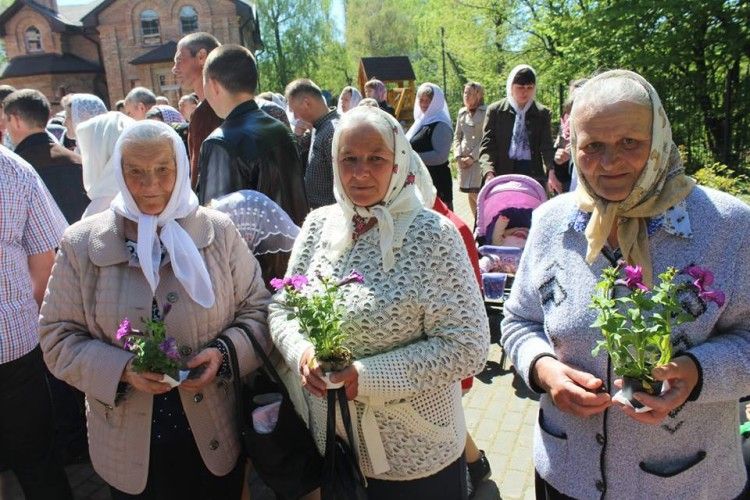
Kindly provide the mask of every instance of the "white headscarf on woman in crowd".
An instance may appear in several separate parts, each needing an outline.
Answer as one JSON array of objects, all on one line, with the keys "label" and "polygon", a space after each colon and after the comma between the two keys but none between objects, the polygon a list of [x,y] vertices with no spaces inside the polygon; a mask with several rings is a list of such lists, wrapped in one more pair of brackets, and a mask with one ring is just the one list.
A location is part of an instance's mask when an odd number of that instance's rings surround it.
[{"label": "white headscarf on woman in crowd", "polygon": [[[414,154],[401,126],[394,117],[378,108],[358,106],[344,115],[340,121],[333,138],[332,151],[334,170],[334,194],[341,213],[329,217],[323,230],[322,240],[328,244],[334,256],[343,254],[354,242],[354,220],[356,215],[365,219],[374,217],[377,221],[380,247],[385,271],[392,269],[395,263],[394,256],[394,248],[400,248],[412,222],[422,208],[422,203],[417,193],[415,182],[417,173],[421,168],[418,155]],[[341,180],[339,151],[342,132],[358,123],[367,123],[380,133],[387,147],[394,152],[394,166],[387,192],[382,202],[371,207],[356,206],[347,195]]]},{"label": "white headscarf on woman in crowd", "polygon": [[[513,82],[518,72],[524,69],[530,70],[536,77],[536,73],[532,67],[524,63],[513,68],[510,73],[506,82],[506,98],[516,114],[514,124],[509,150],[509,157],[512,159],[531,159],[529,158],[521,158],[523,151],[527,151],[530,156],[529,140],[525,122],[525,114],[532,104],[535,98],[536,88],[534,90],[527,103],[522,107],[514,100],[512,93],[512,88]],[[526,146],[523,148],[521,143],[525,139]]]},{"label": "white headscarf on woman in crowd", "polygon": [[72,95],[70,102],[71,114],[71,123],[77,135],[77,128],[80,124],[89,119],[96,116],[107,113],[107,108],[103,101],[97,95],[81,93]]},{"label": "white headscarf on woman in crowd", "polygon": [[83,181],[84,187],[91,202],[83,214],[84,218],[106,210],[120,189],[117,183],[115,169],[120,168],[111,163],[116,143],[125,128],[134,124],[135,120],[121,113],[113,111],[92,118],[80,124],[77,129],[77,144],[81,152]]},{"label": "white headscarf on woman in crowd", "polygon": [[355,88],[351,86],[345,86],[342,90],[339,96],[337,107],[337,111],[340,116],[344,114],[342,98],[346,93],[350,93],[351,97],[349,110],[357,106],[362,99],[361,93]]},{"label": "white headscarf on woman in crowd", "polygon": [[[420,85],[416,96],[413,110],[414,122],[406,133],[407,140],[409,140],[422,128],[427,125],[437,122],[444,122],[452,129],[452,122],[447,104],[442,90],[437,85],[428,82]],[[433,96],[427,111],[422,111],[419,105],[419,97],[427,87],[432,89]]]},{"label": "white headscarf on woman in crowd", "polygon": [[[116,144],[112,160],[116,168],[116,178],[120,191],[112,202],[111,207],[115,212],[132,221],[136,222],[138,226],[137,253],[141,269],[153,292],[155,292],[160,279],[161,243],[169,256],[172,268],[176,277],[194,301],[205,308],[211,308],[215,302],[215,295],[205,263],[193,240],[177,221],[192,214],[199,206],[198,198],[191,188],[189,176],[190,166],[182,140],[171,126],[155,120],[143,120],[124,130]],[[148,215],[141,212],[126,185],[122,169],[122,156],[123,148],[141,141],[147,146],[155,140],[166,139],[170,141],[174,155],[177,170],[175,183],[170,199],[160,215]]]}]

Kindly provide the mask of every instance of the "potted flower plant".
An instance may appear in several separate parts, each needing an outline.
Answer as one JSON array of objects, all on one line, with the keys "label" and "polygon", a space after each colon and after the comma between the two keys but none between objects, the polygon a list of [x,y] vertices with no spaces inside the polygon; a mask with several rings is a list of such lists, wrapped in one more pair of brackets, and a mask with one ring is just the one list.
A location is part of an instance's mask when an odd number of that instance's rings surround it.
[{"label": "potted flower plant", "polygon": [[[704,312],[709,302],[715,302],[720,308],[724,302],[724,292],[710,289],[715,279],[710,271],[692,264],[681,271],[671,267],[658,276],[660,282],[651,289],[643,283],[641,266],[624,266],[624,279],[620,275],[621,267],[605,269],[597,286],[597,293],[592,297],[591,307],[598,310],[598,317],[591,326],[601,329],[603,337],[591,352],[594,357],[603,349],[609,354],[616,374],[623,377],[622,395],[637,409],[644,406],[632,397],[633,393],[641,391],[653,395],[662,393],[662,382],[653,379],[652,372],[655,367],[667,364],[672,359],[672,348],[671,335],[674,327],[693,320]],[[624,295],[616,297],[615,290],[619,286],[628,291]]]},{"label": "potted flower plant", "polygon": [[342,303],[342,287],[349,284],[365,282],[362,275],[353,270],[348,276],[340,280],[318,274],[313,282],[303,275],[295,275],[284,279],[276,278],[271,280],[271,284],[277,291],[281,291],[279,302],[289,310],[288,319],[296,318],[303,333],[307,336],[314,347],[315,357],[324,373],[328,373],[345,369],[353,363],[352,352],[344,345],[348,335],[342,329],[344,311]]},{"label": "potted flower plant", "polygon": [[122,320],[117,331],[116,338],[123,342],[123,347],[135,355],[132,366],[134,371],[160,373],[164,375],[163,382],[175,387],[188,376],[189,370],[181,370],[183,364],[176,339],[167,335],[164,321],[171,308],[171,304],[166,304],[163,309],[163,314],[160,319],[142,319],[145,329],[141,331],[132,328],[132,324],[127,317]]}]

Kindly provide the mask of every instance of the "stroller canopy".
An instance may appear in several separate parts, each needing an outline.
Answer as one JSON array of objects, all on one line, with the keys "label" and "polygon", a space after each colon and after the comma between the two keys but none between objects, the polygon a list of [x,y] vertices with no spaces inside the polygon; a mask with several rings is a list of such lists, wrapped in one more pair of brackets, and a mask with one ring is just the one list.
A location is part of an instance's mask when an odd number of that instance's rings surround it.
[{"label": "stroller canopy", "polygon": [[516,208],[533,210],[547,200],[546,192],[542,186],[532,178],[524,175],[510,174],[495,177],[485,184],[478,195],[477,204],[477,214],[476,229],[478,238],[486,235],[486,231],[496,215],[509,208]]}]

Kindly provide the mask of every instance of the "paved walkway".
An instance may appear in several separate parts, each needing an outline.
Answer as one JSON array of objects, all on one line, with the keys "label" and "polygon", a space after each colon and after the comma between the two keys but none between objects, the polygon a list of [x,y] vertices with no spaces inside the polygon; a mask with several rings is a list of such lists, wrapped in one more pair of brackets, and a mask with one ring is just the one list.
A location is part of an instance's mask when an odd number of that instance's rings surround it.
[{"label": "paved walkway", "polygon": [[[532,453],[532,433],[537,411],[537,404],[522,381],[509,370],[509,362],[500,365],[502,351],[499,346],[493,345],[484,371],[475,378],[474,387],[463,399],[468,429],[480,448],[486,452],[493,471],[492,480],[483,485],[473,497],[478,500],[498,499],[498,492],[504,500],[530,500],[534,499]],[[77,500],[109,500],[109,489],[87,464],[68,466],[67,471]],[[10,472],[0,473],[0,500],[19,500],[23,499],[14,477]],[[468,206],[466,195],[454,190],[454,206],[456,213],[472,227],[473,219]],[[253,500],[270,500],[271,496],[259,491],[253,496]]]}]

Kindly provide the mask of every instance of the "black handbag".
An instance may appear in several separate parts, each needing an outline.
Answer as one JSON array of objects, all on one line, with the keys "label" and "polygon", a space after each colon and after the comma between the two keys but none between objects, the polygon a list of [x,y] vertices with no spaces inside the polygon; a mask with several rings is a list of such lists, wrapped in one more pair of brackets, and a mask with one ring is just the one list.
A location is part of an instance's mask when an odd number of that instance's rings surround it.
[{"label": "black handbag", "polygon": [[[227,346],[231,364],[235,397],[236,419],[240,436],[240,441],[245,455],[250,459],[262,481],[281,499],[297,499],[319,487],[321,478],[322,459],[307,427],[294,408],[287,389],[264,351],[246,325],[236,323],[230,326],[243,330],[252,343],[255,352],[263,362],[262,371],[259,371],[251,385],[245,385],[239,375],[239,366],[235,347],[230,338],[224,335],[219,337]],[[252,421],[252,411],[259,406],[253,402],[254,397],[269,393],[278,393],[282,397],[276,426],[270,433],[262,434],[255,430]]]},{"label": "black handbag", "polygon": [[[365,487],[365,481],[359,466],[358,460],[350,445],[354,444],[350,413],[344,388],[327,390],[327,423],[326,448],[323,466],[321,493],[322,500],[367,500],[367,493]],[[336,413],[337,399],[349,444],[336,435]]]}]

